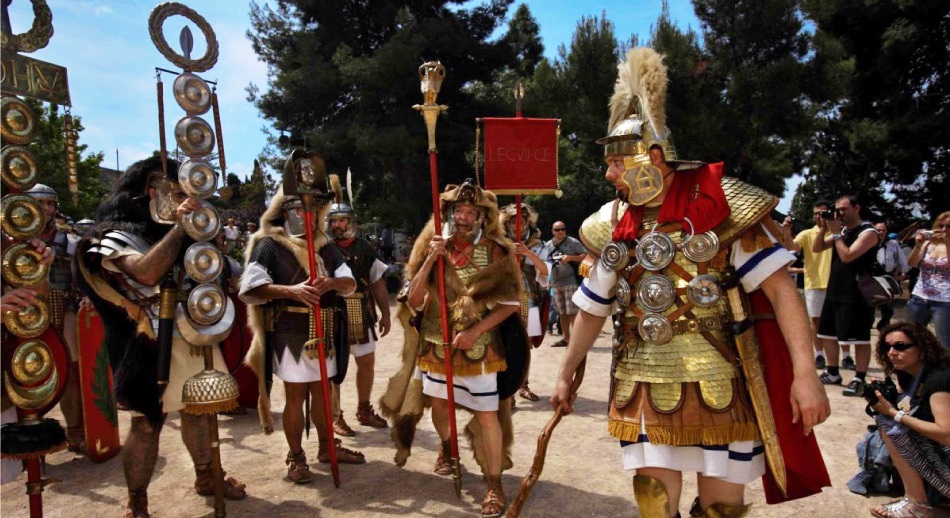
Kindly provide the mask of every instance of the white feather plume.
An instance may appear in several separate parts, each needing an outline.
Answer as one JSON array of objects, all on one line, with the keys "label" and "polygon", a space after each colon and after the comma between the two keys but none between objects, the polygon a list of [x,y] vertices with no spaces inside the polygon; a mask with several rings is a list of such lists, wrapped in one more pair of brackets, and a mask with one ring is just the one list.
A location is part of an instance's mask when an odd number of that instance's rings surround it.
[{"label": "white feather plume", "polygon": [[618,78],[609,105],[611,113],[608,131],[623,119],[636,112],[640,114],[645,121],[649,123],[658,135],[665,133],[665,101],[668,83],[667,69],[660,54],[648,47],[636,47],[628,51],[625,61],[618,65]]}]

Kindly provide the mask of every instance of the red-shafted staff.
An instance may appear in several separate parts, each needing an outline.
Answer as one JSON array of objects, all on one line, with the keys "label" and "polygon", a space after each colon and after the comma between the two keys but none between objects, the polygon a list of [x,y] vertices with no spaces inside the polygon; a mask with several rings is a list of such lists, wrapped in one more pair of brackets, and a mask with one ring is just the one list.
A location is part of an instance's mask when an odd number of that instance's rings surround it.
[{"label": "red-shafted staff", "polygon": [[[424,101],[424,105],[414,105],[413,109],[421,112],[427,128],[434,227],[436,233],[441,232],[442,225],[440,208],[438,167],[435,134],[436,125],[439,114],[448,109],[448,106],[436,104],[436,100],[446,70],[437,60],[423,63],[418,69]],[[446,382],[449,425],[450,429],[450,451],[454,485],[457,497],[461,498],[461,475],[455,407],[454,385],[451,344],[452,340],[450,332],[445,286],[445,257],[439,256],[437,262],[437,273]]]}]

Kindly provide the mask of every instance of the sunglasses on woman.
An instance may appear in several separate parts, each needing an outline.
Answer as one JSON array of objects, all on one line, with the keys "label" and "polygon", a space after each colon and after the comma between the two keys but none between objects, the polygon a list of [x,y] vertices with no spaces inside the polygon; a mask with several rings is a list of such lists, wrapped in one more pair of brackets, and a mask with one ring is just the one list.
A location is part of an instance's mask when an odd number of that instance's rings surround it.
[{"label": "sunglasses on woman", "polygon": [[891,349],[898,350],[896,351],[902,352],[906,351],[911,348],[916,346],[915,344],[901,341],[891,344],[886,342],[884,345],[885,353]]}]

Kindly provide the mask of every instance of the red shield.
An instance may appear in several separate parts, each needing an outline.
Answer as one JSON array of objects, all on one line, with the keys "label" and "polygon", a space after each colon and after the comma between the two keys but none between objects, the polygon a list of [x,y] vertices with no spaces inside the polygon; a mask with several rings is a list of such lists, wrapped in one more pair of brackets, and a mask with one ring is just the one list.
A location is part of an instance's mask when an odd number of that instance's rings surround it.
[{"label": "red shield", "polygon": [[85,433],[89,459],[94,462],[104,462],[117,454],[120,448],[117,410],[113,389],[113,379],[107,350],[103,347],[104,337],[104,329],[100,317],[93,307],[82,306],[77,313],[77,324],[79,339],[80,358],[79,358]]}]

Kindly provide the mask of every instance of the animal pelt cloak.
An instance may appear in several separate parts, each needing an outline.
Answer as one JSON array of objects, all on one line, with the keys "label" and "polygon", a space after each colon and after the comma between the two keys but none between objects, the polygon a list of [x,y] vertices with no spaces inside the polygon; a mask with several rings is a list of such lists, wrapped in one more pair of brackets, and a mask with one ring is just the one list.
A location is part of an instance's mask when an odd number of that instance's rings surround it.
[{"label": "animal pelt cloak", "polygon": [[[245,358],[245,362],[257,376],[259,385],[258,409],[262,427],[267,435],[274,431],[274,421],[270,405],[270,388],[265,386],[267,381],[266,368],[266,332],[262,305],[248,305],[247,309],[248,317],[247,326],[253,335],[250,348]],[[309,276],[310,272],[306,240],[287,233],[283,226],[282,205],[287,199],[280,186],[266,211],[261,216],[258,230],[251,235],[245,250],[245,258],[244,269],[247,270],[250,257],[257,242],[267,236],[291,252]],[[314,234],[314,248],[317,252],[329,242],[329,237],[321,231]],[[324,222],[330,209],[330,204],[324,204],[318,208],[317,222]],[[319,274],[324,276],[328,275],[318,252],[316,258]]]},{"label": "animal pelt cloak", "polygon": [[[505,260],[495,262],[477,272],[466,287],[452,268],[446,268],[445,288],[452,323],[465,323],[464,327],[469,327],[481,318],[487,308],[500,301],[520,300],[521,294],[520,272],[514,259],[511,241],[504,237],[496,209],[484,218],[484,239],[489,239],[500,245],[505,254]],[[402,368],[390,378],[386,392],[379,401],[380,412],[392,422],[391,436],[397,449],[394,460],[398,466],[403,466],[410,454],[417,423],[421,420],[425,408],[432,405],[423,393],[422,382],[412,376],[417,362],[421,337],[419,330],[412,322],[422,316],[402,301],[395,313],[405,331],[402,352]],[[428,253],[429,244],[434,234],[433,220],[431,218],[416,240],[404,276],[405,281],[411,280],[420,269]],[[511,452],[513,437],[510,400],[504,399],[499,402],[498,416],[502,427],[504,454],[502,469],[513,467]],[[484,473],[487,466],[479,437],[481,432],[474,416],[464,430],[476,459]],[[438,290],[434,267],[428,281],[428,303],[438,303]],[[522,333],[520,340],[527,339]],[[493,193],[485,192],[493,198]]]},{"label": "animal pelt cloak", "polygon": [[157,382],[158,343],[150,318],[146,312],[122,293],[115,277],[101,266],[102,255],[88,252],[98,244],[107,231],[116,230],[139,236],[144,236],[146,225],[139,223],[125,223],[105,222],[92,229],[78,245],[75,260],[80,274],[77,281],[84,294],[89,297],[104,324],[104,346],[108,354],[112,371],[116,401],[119,407],[141,413],[154,425],[160,422],[163,411],[161,402],[162,392]]}]

